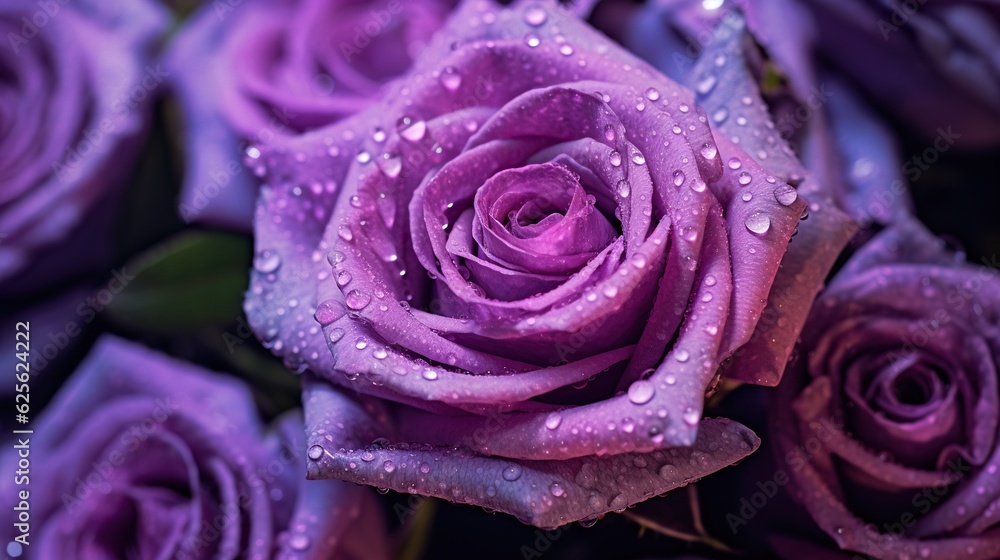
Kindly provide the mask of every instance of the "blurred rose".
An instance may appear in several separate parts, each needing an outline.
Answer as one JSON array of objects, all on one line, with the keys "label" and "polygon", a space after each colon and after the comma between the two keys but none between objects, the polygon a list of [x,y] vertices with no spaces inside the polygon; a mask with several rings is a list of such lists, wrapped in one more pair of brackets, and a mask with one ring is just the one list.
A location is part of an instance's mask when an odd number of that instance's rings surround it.
[{"label": "blurred rose", "polygon": [[185,119],[186,173],[180,207],[182,218],[249,231],[258,188],[257,169],[243,170],[243,158],[255,147],[331,124],[364,108],[380,97],[383,85],[405,72],[430,38],[443,24],[457,0],[248,0],[244,2],[223,0],[207,3],[189,19],[174,40],[167,60]]},{"label": "blurred rose", "polygon": [[[8,475],[0,481],[0,499],[6,511],[15,511],[22,498],[18,492],[29,492],[30,512],[28,546],[7,545],[8,554],[31,560],[117,558],[155,559],[176,558],[387,559],[379,510],[365,489],[336,482],[306,482],[301,418],[293,412],[278,419],[269,433],[264,434],[248,389],[236,379],[210,373],[113,337],[100,340],[91,354],[37,420],[27,425],[34,433],[15,436],[14,447],[5,449],[0,462]],[[2,535],[5,543],[20,535],[17,525],[6,524]],[[17,477],[19,454],[31,463]]]},{"label": "blurred rose", "polygon": [[[998,422],[1000,415],[997,368],[1000,359],[1000,279],[995,270],[968,265],[920,226],[904,222],[880,234],[853,257],[817,301],[803,333],[799,356],[791,362],[770,406],[772,437],[779,454],[791,467],[791,489],[815,521],[842,550],[878,558],[993,559],[1000,557],[1000,504]],[[798,545],[783,550],[786,558],[804,558]],[[812,552],[808,558],[842,557]]]},{"label": "blurred rose", "polygon": [[811,21],[801,20],[800,10],[783,11],[788,18],[769,21],[772,27],[814,26],[819,53],[880,103],[880,107],[894,114],[916,130],[926,140],[934,140],[943,124],[951,125],[962,134],[961,146],[997,145],[1000,141],[1000,8],[995,3],[975,1],[908,0],[893,3],[871,0],[803,0],[802,5]]},{"label": "blurred rose", "polygon": [[[808,196],[812,202],[827,202],[848,212],[860,225],[885,224],[912,214],[911,204],[898,142],[883,121],[844,73],[822,63],[822,44],[816,22],[799,0],[762,0],[758,2],[703,2],[699,0],[659,0],[639,4],[625,0],[604,0],[593,18],[595,24],[665,73],[697,90],[699,84],[707,84],[705,71],[719,55],[718,39],[744,11],[751,34],[734,54],[745,60],[752,79],[762,85],[776,131],[791,144],[809,171],[824,188],[817,196]],[[708,105],[706,109],[729,134],[739,134],[739,114],[716,112]],[[803,232],[810,235],[813,224],[805,224]],[[866,64],[871,64],[870,57],[862,57]]]},{"label": "blurred rose", "polygon": [[[69,3],[10,0],[0,5],[0,34],[6,44],[0,55],[2,133],[0,137],[0,281],[9,295],[12,283],[21,291],[57,281],[84,270],[110,247],[110,239],[104,233],[113,216],[108,210],[120,193],[117,189],[131,169],[147,123],[148,104],[166,75],[161,67],[150,63],[153,48],[168,22],[166,11],[152,0],[122,3],[90,0]],[[98,223],[83,233],[77,228],[89,214],[101,214]],[[55,244],[86,238],[86,243],[71,243],[72,251],[63,251]]]},{"label": "blurred rose", "polygon": [[[746,456],[759,442],[751,432],[733,422],[701,419],[704,395],[713,388],[720,363],[751,339],[769,295],[779,286],[784,307],[807,306],[821,283],[778,271],[806,203],[781,177],[797,166],[789,151],[766,131],[767,114],[753,89],[724,89],[750,118],[743,142],[715,133],[692,94],[556,8],[522,2],[507,10],[486,1],[466,2],[407,78],[389,90],[382,103],[344,122],[264,150],[256,163],[268,176],[257,210],[254,272],[245,310],[258,336],[294,369],[310,370],[305,399],[310,442],[318,447],[309,476],[344,479],[498,509],[543,527],[601,515],[682,485]],[[744,349],[746,357],[789,351],[798,333],[788,321],[778,320],[780,327]],[[756,369],[732,368],[733,377],[774,384],[779,374],[767,359]],[[835,236],[801,249],[822,255],[839,250]],[[763,167],[741,148],[744,144],[764,154],[775,167]],[[367,395],[348,399],[335,385]],[[783,271],[801,272],[802,263],[785,263]]]}]

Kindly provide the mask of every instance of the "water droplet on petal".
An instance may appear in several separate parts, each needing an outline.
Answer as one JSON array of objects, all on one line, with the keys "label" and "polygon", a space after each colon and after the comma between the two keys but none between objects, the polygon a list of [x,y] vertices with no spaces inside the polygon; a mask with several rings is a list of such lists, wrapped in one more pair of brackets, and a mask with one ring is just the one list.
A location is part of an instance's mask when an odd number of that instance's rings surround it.
[{"label": "water droplet on petal", "polygon": [[685,176],[684,172],[680,170],[673,171],[673,184],[678,187],[682,185],[685,179]]},{"label": "water droplet on petal", "polygon": [[315,461],[320,459],[324,455],[324,450],[321,446],[317,445],[313,445],[308,450],[307,454],[310,459]]},{"label": "water droplet on petal", "polygon": [[745,202],[749,202],[752,198],[753,197],[752,193],[748,192],[741,194],[741,199]]},{"label": "water droplet on petal", "polygon": [[400,136],[404,139],[410,142],[418,142],[423,139],[427,131],[427,123],[422,120],[413,120],[408,117],[403,117],[397,124]]},{"label": "water droplet on petal", "polygon": [[572,46],[568,44],[562,44],[564,45],[560,46],[559,51],[562,55],[568,56],[573,54],[574,50]]},{"label": "water droplet on petal", "polygon": [[622,158],[620,152],[615,150],[610,153],[609,158],[611,164],[616,167],[620,166],[622,162]]},{"label": "water droplet on petal", "polygon": [[298,533],[291,536],[288,542],[289,547],[297,551],[304,551],[308,549],[311,543],[308,536],[300,533]]},{"label": "water droplet on petal", "polygon": [[636,152],[632,156],[632,161],[637,165],[644,165],[646,161],[644,157],[641,153]]},{"label": "water droplet on petal", "polygon": [[614,298],[618,293],[618,287],[611,285],[609,285],[604,287],[602,291],[605,296],[609,298]]},{"label": "water droplet on petal", "polygon": [[346,314],[343,304],[335,300],[327,300],[318,304],[314,317],[321,326],[326,326],[334,322],[342,317]]},{"label": "water droplet on petal", "polygon": [[605,138],[609,141],[614,141],[616,138],[616,132],[614,126],[609,124],[604,127],[604,134]]},{"label": "water droplet on petal", "polygon": [[396,468],[394,463],[390,460],[386,460],[383,464],[383,470],[388,473],[390,473],[394,472],[395,468]]},{"label": "water droplet on petal", "polygon": [[768,216],[761,212],[754,212],[745,220],[745,225],[748,230],[756,234],[765,234],[769,229],[771,224]]},{"label": "water droplet on petal", "polygon": [[255,256],[253,264],[255,270],[262,273],[267,274],[275,272],[280,267],[281,261],[279,254],[266,250],[258,253]]},{"label": "water droplet on petal", "polygon": [[698,424],[701,418],[700,413],[696,410],[692,408],[687,408],[683,414],[682,413],[682,418],[685,423],[691,426],[694,426]]},{"label": "water droplet on petal", "polygon": [[798,195],[794,188],[788,185],[780,185],[774,189],[774,196],[778,203],[784,206],[789,206],[797,200]]},{"label": "water droplet on petal", "polygon": [[627,392],[628,398],[633,404],[644,404],[650,401],[654,395],[655,390],[652,382],[648,380],[639,380],[632,383],[629,387]]},{"label": "water droplet on petal", "polygon": [[752,176],[746,171],[744,171],[739,174],[738,181],[739,185],[748,185],[752,180]]},{"label": "water droplet on petal", "polygon": [[675,359],[679,362],[686,362],[690,356],[689,352],[683,349],[680,349],[675,352]]},{"label": "water droplet on petal", "polygon": [[562,419],[559,413],[554,412],[549,414],[545,421],[545,427],[551,430],[557,429],[561,423]]},{"label": "water droplet on petal", "polygon": [[547,13],[542,7],[534,6],[527,9],[524,14],[524,22],[532,26],[539,26],[543,24],[547,21]]},{"label": "water droplet on petal", "polygon": [[448,66],[442,72],[440,78],[442,84],[449,92],[454,92],[461,87],[462,81],[462,77],[454,67]]},{"label": "water droplet on petal", "polygon": [[741,165],[741,161],[737,158],[735,157],[728,159],[728,167],[731,169],[735,170],[740,168],[742,164]]},{"label": "water droplet on petal", "polygon": [[505,480],[510,481],[515,481],[520,478],[522,473],[522,469],[520,465],[513,464],[509,466],[504,469],[502,475]]},{"label": "water droplet on petal", "polygon": [[618,182],[617,187],[617,191],[619,195],[623,198],[627,198],[631,193],[629,180],[623,179]]},{"label": "water droplet on petal", "polygon": [[565,494],[565,490],[557,483],[553,483],[550,487],[550,492],[553,496],[557,497],[561,497]]},{"label": "water droplet on petal", "polygon": [[541,41],[537,35],[533,33],[528,33],[525,37],[525,42],[529,47],[534,48],[539,46]]},{"label": "water droplet on petal", "polygon": [[715,86],[718,80],[712,75],[708,75],[701,79],[696,85],[696,90],[699,94],[704,95],[708,94]]},{"label": "water droplet on petal", "polygon": [[425,369],[423,373],[422,372],[422,377],[427,380],[431,380],[432,381],[438,379],[438,374],[436,370],[430,369]]},{"label": "water droplet on petal", "polygon": [[346,297],[347,306],[351,309],[357,311],[365,308],[371,302],[371,296],[356,289],[349,291]]},{"label": "water droplet on petal", "polygon": [[710,143],[705,143],[701,149],[700,154],[706,159],[710,160],[715,158],[718,153],[718,149],[714,144]]},{"label": "water droplet on petal", "polygon": [[650,86],[645,92],[646,98],[652,101],[656,101],[660,98],[660,94],[656,88]]}]

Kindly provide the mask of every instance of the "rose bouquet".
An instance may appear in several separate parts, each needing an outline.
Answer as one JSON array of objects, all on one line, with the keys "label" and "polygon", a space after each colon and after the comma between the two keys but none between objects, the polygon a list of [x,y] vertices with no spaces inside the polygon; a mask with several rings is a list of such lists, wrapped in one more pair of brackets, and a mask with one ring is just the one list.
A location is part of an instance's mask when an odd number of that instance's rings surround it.
[{"label": "rose bouquet", "polygon": [[117,3],[18,0],[0,9],[9,48],[4,53],[0,191],[0,297],[11,349],[0,361],[9,372],[0,499],[11,518],[3,532],[7,558],[765,558],[1000,558],[996,472],[1000,401],[995,226],[998,74],[1000,13],[989,3],[678,0],[558,2],[554,0],[232,0]]}]

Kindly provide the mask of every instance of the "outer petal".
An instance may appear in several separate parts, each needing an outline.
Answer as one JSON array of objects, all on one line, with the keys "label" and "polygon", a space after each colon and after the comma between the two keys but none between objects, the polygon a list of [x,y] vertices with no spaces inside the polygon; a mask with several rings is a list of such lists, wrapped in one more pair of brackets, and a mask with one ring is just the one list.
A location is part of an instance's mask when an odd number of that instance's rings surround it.
[{"label": "outer petal", "polygon": [[[552,461],[515,461],[476,454],[460,448],[428,446],[422,443],[370,443],[370,435],[380,433],[361,404],[320,383],[306,383],[306,413],[310,431],[310,478],[337,477],[356,482],[475,504],[513,514],[524,522],[543,527],[553,527],[583,519],[597,517],[691,482],[749,454],[760,443],[751,431],[727,420],[704,421],[699,441],[692,447],[644,454],[631,454]],[[329,430],[320,427],[349,422],[353,427],[339,433],[341,440],[327,441]]]}]

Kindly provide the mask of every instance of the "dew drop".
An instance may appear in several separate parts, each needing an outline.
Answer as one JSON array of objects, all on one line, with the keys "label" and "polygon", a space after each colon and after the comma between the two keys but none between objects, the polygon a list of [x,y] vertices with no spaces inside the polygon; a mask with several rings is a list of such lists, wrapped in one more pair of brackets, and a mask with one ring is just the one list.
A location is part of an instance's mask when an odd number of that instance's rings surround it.
[{"label": "dew drop", "polygon": [[365,308],[371,302],[371,296],[356,289],[349,291],[346,297],[347,306],[351,309],[357,311]]},{"label": "dew drop", "polygon": [[365,462],[369,462],[373,461],[375,457],[374,455],[371,451],[365,450],[360,456],[361,460]]},{"label": "dew drop", "polygon": [[712,75],[708,75],[703,78],[697,83],[695,88],[698,93],[702,95],[707,95],[715,86],[718,80]]},{"label": "dew drop", "polygon": [[675,352],[675,358],[677,361],[682,363],[688,361],[690,356],[689,352],[683,349],[680,349]]},{"label": "dew drop", "polygon": [[338,272],[336,277],[336,281],[339,286],[344,286],[351,282],[353,278],[350,272],[346,270],[341,270],[343,271]]},{"label": "dew drop", "polygon": [[559,51],[562,55],[567,56],[572,55],[574,51],[573,47],[571,45],[567,44],[562,44],[564,45],[560,46]]},{"label": "dew drop", "polygon": [[545,426],[547,429],[554,430],[558,428],[561,423],[562,419],[559,413],[554,412],[549,414],[545,421]]},{"label": "dew drop", "polygon": [[328,338],[331,343],[339,341],[345,335],[345,331],[340,328],[335,328],[330,330]]},{"label": "dew drop", "polygon": [[547,20],[548,15],[546,11],[540,7],[534,6],[527,9],[524,14],[524,22],[532,26],[539,26],[544,24]]},{"label": "dew drop", "polygon": [[644,156],[640,153],[637,152],[632,155],[632,161],[637,165],[644,165],[646,162]]},{"label": "dew drop", "polygon": [[550,492],[553,496],[557,497],[561,497],[565,494],[565,490],[557,483],[553,483],[550,487]]},{"label": "dew drop", "polygon": [[611,285],[609,285],[603,288],[602,292],[606,297],[610,298],[614,298],[618,293],[618,287]]},{"label": "dew drop", "polygon": [[423,373],[422,372],[422,377],[427,380],[431,380],[432,381],[438,379],[438,374],[436,370],[430,369],[425,369]]},{"label": "dew drop", "polygon": [[740,168],[742,164],[741,163],[739,159],[735,157],[729,159],[727,164],[729,168],[735,170]]},{"label": "dew drop", "polygon": [[725,107],[721,107],[712,114],[712,119],[716,124],[720,124],[724,122],[728,116],[728,111]]},{"label": "dew drop", "polygon": [[604,135],[606,139],[610,142],[616,140],[616,132],[614,126],[609,124],[604,127]]},{"label": "dew drop", "polygon": [[691,189],[696,192],[705,192],[707,185],[705,181],[699,178],[695,178],[691,184]]},{"label": "dew drop", "polygon": [[310,459],[316,461],[320,459],[324,455],[324,450],[321,446],[317,445],[312,445],[309,449],[307,454]]},{"label": "dew drop", "polygon": [[753,197],[752,193],[748,192],[741,194],[741,199],[745,202],[749,202],[752,198]]},{"label": "dew drop", "polygon": [[391,473],[395,471],[396,467],[394,463],[390,460],[386,460],[383,464],[383,470],[387,473]]},{"label": "dew drop", "polygon": [[423,139],[427,131],[427,125],[425,121],[421,120],[414,121],[408,117],[403,117],[397,124],[400,136],[404,139],[410,142],[418,142]]},{"label": "dew drop", "polygon": [[652,382],[648,380],[639,380],[632,383],[629,387],[627,393],[629,401],[635,404],[644,404],[649,402],[654,395],[655,390]]},{"label": "dew drop", "polygon": [[700,415],[698,411],[692,408],[687,408],[682,415],[683,421],[690,426],[694,426],[698,424],[700,420]]},{"label": "dew drop", "polygon": [[254,269],[261,273],[268,274],[275,272],[280,267],[281,261],[280,257],[276,253],[266,250],[256,254],[253,263]]},{"label": "dew drop", "polygon": [[529,47],[534,48],[539,46],[541,41],[537,35],[533,33],[528,33],[525,37],[525,42]]},{"label": "dew drop", "polygon": [[320,303],[317,308],[314,314],[315,320],[322,326],[326,326],[334,322],[344,316],[346,312],[342,304],[338,301],[330,299]]},{"label": "dew drop", "polygon": [[458,90],[462,83],[462,77],[454,67],[448,66],[442,71],[440,78],[441,82],[445,89],[451,92]]},{"label": "dew drop", "polygon": [[769,217],[761,212],[754,212],[745,220],[745,225],[748,230],[756,234],[765,234],[769,229],[771,224]]},{"label": "dew drop", "polygon": [[657,101],[660,97],[660,93],[653,87],[649,87],[645,92],[645,97],[651,101]]},{"label": "dew drop", "polygon": [[673,184],[678,187],[682,185],[685,179],[685,176],[684,172],[680,170],[673,171]]},{"label": "dew drop", "polygon": [[617,187],[617,191],[619,195],[623,198],[627,198],[630,194],[631,190],[629,180],[623,179],[618,182]]},{"label": "dew drop", "polygon": [[616,149],[610,153],[609,159],[611,164],[616,167],[620,166],[622,162],[622,157],[620,153]]},{"label": "dew drop", "polygon": [[752,180],[752,176],[746,171],[744,171],[739,174],[738,181],[739,185],[748,185]]},{"label": "dew drop", "polygon": [[308,549],[311,543],[309,537],[303,534],[298,533],[294,535],[289,539],[288,544],[291,549],[298,551],[304,551]]},{"label": "dew drop", "polygon": [[705,143],[701,149],[700,154],[706,159],[710,160],[715,158],[718,153],[718,149],[714,144],[710,143]]},{"label": "dew drop", "polygon": [[774,196],[778,203],[784,206],[791,206],[797,199],[798,195],[794,188],[788,185],[780,185],[774,189]]},{"label": "dew drop", "polygon": [[503,470],[502,477],[506,480],[512,482],[518,480],[522,474],[522,470],[521,466],[517,465],[510,465]]}]

